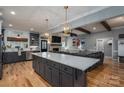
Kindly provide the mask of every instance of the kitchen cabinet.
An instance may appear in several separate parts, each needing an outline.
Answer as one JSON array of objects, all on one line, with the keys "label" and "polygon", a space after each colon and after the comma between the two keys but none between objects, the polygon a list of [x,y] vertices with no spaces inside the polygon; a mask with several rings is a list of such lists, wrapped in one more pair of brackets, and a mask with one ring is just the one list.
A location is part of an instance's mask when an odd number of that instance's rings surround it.
[{"label": "kitchen cabinet", "polygon": [[4,64],[8,63],[6,64],[13,63],[23,61],[27,60],[26,59],[26,52],[22,52],[22,53],[19,57],[18,52],[6,52],[4,53],[3,54],[3,62]]},{"label": "kitchen cabinet", "polygon": [[73,81],[73,75],[68,74],[65,72],[61,72],[60,75],[60,82],[62,83],[60,83],[62,87],[69,87],[74,86]]},{"label": "kitchen cabinet", "polygon": [[11,63],[16,62],[17,58],[17,54],[14,52],[6,52],[4,53],[3,62],[4,64],[9,63]]},{"label": "kitchen cabinet", "polygon": [[36,73],[37,72],[39,74],[40,74],[39,69],[39,57],[35,57],[33,61],[33,67]]},{"label": "kitchen cabinet", "polygon": [[44,64],[45,60],[46,59],[42,59],[38,57],[33,57],[34,59],[33,60],[33,64],[32,62],[33,66],[33,67],[35,71],[36,72],[43,77],[45,77],[45,62]]},{"label": "kitchen cabinet", "polygon": [[[73,86],[73,74],[71,70],[69,70],[73,68],[69,67],[67,68],[68,67],[64,68],[65,66],[66,65],[62,65],[62,63],[60,68],[60,64],[56,63],[52,61],[47,60],[49,61],[47,61],[46,70],[46,76],[45,76],[47,80],[51,85],[56,86],[63,86],[61,87],[65,86],[63,87],[67,86],[70,87],[68,86]],[[64,72],[63,70],[64,69]],[[72,74],[69,74],[70,73]]]},{"label": "kitchen cabinet", "polygon": [[[65,54],[56,53],[46,52],[43,52],[39,53],[32,53],[33,57],[34,55],[33,59],[42,58],[38,60],[40,60],[45,59],[44,63],[45,68],[45,72],[43,73],[45,73],[43,78],[48,81],[51,85],[55,86],[59,87],[58,86],[62,87],[67,86],[72,87],[76,86],[79,87],[83,87],[87,86],[87,73],[89,70],[89,68],[92,68],[95,64],[99,62],[100,60],[95,58],[79,57],[71,55]],[[42,62],[41,60],[40,62]]]},{"label": "kitchen cabinet", "polygon": [[52,85],[55,86],[60,86],[60,73],[58,69],[52,68],[52,76],[51,74],[52,80]]},{"label": "kitchen cabinet", "polygon": [[47,65],[46,64],[45,71],[46,71],[45,76],[46,80],[50,83],[52,83],[52,67],[51,67]]},{"label": "kitchen cabinet", "polygon": [[36,56],[33,56],[33,59],[32,66],[35,71],[36,68],[36,59],[37,61]]},{"label": "kitchen cabinet", "polygon": [[64,65],[60,64],[62,65],[59,67],[61,68],[60,72],[61,70],[60,74],[60,78],[61,86],[64,87],[74,86],[73,82],[74,78],[73,80],[74,76],[74,69],[71,67]]},{"label": "kitchen cabinet", "polygon": [[30,33],[30,46],[39,46],[39,33]]},{"label": "kitchen cabinet", "polygon": [[82,87],[87,86],[86,77],[86,71],[84,71],[71,67],[67,65],[62,64],[43,57],[38,57],[40,56],[33,55],[33,67],[36,73],[37,73],[50,84],[53,86],[60,87],[72,87],[76,86],[79,87],[84,86]]},{"label": "kitchen cabinet", "polygon": [[35,56],[33,56],[33,67],[36,72],[37,73],[50,83],[52,86],[58,86],[56,87],[60,86],[64,87],[66,86],[70,87],[68,86],[74,86],[74,79],[73,68],[72,68],[68,66],[67,66],[54,62],[53,61],[42,58]]},{"label": "kitchen cabinet", "polygon": [[41,58],[37,61],[39,61],[39,74],[43,77],[45,77],[45,64],[46,60],[42,58]]},{"label": "kitchen cabinet", "polygon": [[60,81],[59,80],[60,78],[59,73],[59,69],[52,67],[52,63],[48,65],[47,63],[46,68],[46,74],[45,75],[47,76],[45,76],[48,82],[52,84],[54,86],[60,86]]}]

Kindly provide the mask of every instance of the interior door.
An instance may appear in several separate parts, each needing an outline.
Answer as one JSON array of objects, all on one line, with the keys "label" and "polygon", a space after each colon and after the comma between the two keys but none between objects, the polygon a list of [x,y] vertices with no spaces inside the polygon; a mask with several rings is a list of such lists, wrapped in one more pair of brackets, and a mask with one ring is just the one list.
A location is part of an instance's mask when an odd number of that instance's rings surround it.
[{"label": "interior door", "polygon": [[100,51],[104,52],[104,40],[102,39],[97,39],[96,44],[97,42],[97,51]]},{"label": "interior door", "polygon": [[41,52],[47,52],[47,40],[41,40]]}]

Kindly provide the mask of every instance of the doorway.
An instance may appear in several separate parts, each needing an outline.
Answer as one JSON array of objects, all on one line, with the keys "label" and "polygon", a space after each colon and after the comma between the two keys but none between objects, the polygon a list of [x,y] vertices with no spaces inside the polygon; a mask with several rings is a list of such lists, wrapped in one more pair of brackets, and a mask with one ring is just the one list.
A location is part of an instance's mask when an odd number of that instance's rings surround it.
[{"label": "doorway", "polygon": [[48,48],[47,41],[47,40],[41,40],[41,52],[47,52],[47,46]]},{"label": "doorway", "polygon": [[113,38],[109,37],[110,38],[98,39],[96,41],[96,47],[97,51],[101,51],[104,52],[104,56],[107,58],[109,58],[113,59],[114,58],[113,53]]},{"label": "doorway", "polygon": [[104,52],[104,39],[97,39],[96,42],[96,47],[97,51],[101,51]]}]

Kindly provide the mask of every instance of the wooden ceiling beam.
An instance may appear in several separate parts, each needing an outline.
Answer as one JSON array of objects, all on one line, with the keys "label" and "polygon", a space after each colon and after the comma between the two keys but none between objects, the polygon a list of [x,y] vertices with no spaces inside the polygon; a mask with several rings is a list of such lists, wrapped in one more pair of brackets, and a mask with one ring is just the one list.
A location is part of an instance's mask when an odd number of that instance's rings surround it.
[{"label": "wooden ceiling beam", "polygon": [[[78,35],[72,32],[71,31],[70,36],[78,36]],[[61,32],[64,33],[64,31]]]},{"label": "wooden ceiling beam", "polygon": [[73,33],[71,33],[71,36],[79,36],[77,34]]},{"label": "wooden ceiling beam", "polygon": [[108,30],[106,31],[111,31],[111,28],[109,24],[105,21],[101,21],[100,23]]},{"label": "wooden ceiling beam", "polygon": [[90,31],[85,29],[81,27],[76,28],[74,29],[88,34],[92,34],[91,33]]}]

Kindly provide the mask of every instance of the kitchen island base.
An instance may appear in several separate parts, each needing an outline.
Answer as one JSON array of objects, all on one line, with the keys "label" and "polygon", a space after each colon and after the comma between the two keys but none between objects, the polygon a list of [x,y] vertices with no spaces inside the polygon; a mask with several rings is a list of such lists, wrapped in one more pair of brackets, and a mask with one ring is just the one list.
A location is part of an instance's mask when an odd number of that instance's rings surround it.
[{"label": "kitchen island base", "polygon": [[56,62],[54,62],[50,60],[42,58],[37,56],[33,56],[33,67],[36,73],[37,73],[43,78],[48,81],[48,84],[49,82],[52,86],[61,87],[85,87],[87,86],[86,77],[86,72],[84,72],[80,70],[64,65]]}]

